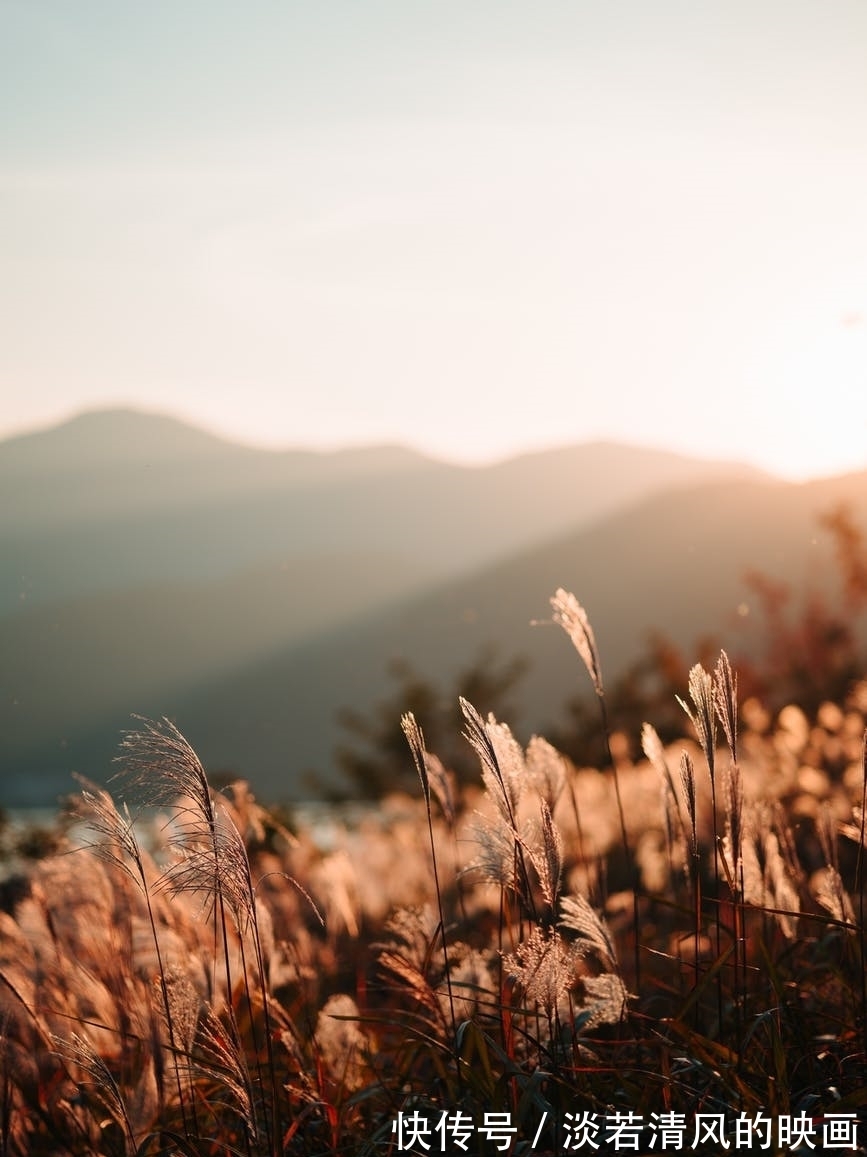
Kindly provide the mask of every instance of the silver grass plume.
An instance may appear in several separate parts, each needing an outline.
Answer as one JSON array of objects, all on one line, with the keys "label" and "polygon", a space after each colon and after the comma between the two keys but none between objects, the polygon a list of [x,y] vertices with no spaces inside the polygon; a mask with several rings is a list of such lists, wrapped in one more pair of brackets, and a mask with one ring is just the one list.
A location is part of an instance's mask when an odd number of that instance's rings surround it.
[{"label": "silver grass plume", "polygon": [[54,1037],[54,1042],[58,1055],[71,1062],[86,1073],[93,1088],[95,1094],[114,1120],[124,1132],[130,1154],[137,1152],[135,1136],[121,1089],[106,1062],[102,1059],[88,1040],[72,1030],[68,1038]]},{"label": "silver grass plume", "polygon": [[351,1093],[356,1093],[364,1086],[366,1074],[365,1062],[370,1042],[360,1026],[361,1013],[354,999],[347,994],[335,994],[330,996],[318,1014],[314,1037],[318,1051],[326,1071],[337,1088],[342,1088]]},{"label": "silver grass plume", "polygon": [[814,898],[835,920],[848,925],[855,925],[855,914],[849,897],[845,890],[841,876],[836,867],[828,865],[817,874],[817,879],[814,885]]},{"label": "silver grass plume", "polygon": [[538,827],[530,829],[529,838],[521,838],[538,878],[543,898],[552,912],[556,906],[561,884],[563,849],[562,837],[554,821],[546,801],[542,800],[540,805],[541,817]]},{"label": "silver grass plume", "polygon": [[[396,985],[399,991],[413,1000],[416,1012],[436,1034],[441,1033],[446,1023],[439,997],[430,978],[433,962],[433,946],[442,923],[434,924],[431,910],[427,906],[422,910],[410,908],[399,909],[385,926],[386,940],[374,946],[379,972],[385,981]],[[454,1001],[450,988],[448,962],[445,967],[449,1006],[454,1027]]]},{"label": "silver grass plume", "polygon": [[199,817],[195,816],[181,828],[181,842],[177,845],[178,859],[167,868],[160,883],[160,888],[171,895],[188,894],[199,898],[202,911],[209,917],[220,894],[227,903],[239,933],[245,933],[254,915],[255,898],[251,886],[246,850],[240,834],[232,821],[218,805],[207,820],[206,828],[202,826]]},{"label": "silver grass plume", "polygon": [[479,756],[484,786],[496,809],[493,818],[481,817],[475,831],[481,852],[479,858],[471,867],[482,871],[488,879],[512,890],[517,897],[523,900],[535,918],[535,908],[525,855],[525,833],[519,832],[517,816],[523,785],[527,777],[523,752],[507,725],[499,723],[491,714],[485,724],[471,703],[461,697],[460,703],[467,725],[463,734]]},{"label": "silver grass plume", "polygon": [[655,728],[650,723],[646,722],[642,725],[641,740],[641,746],[646,758],[657,770],[663,778],[670,775],[665,758],[663,744]]},{"label": "silver grass plume", "polygon": [[793,833],[786,816],[784,809],[778,801],[774,801],[771,806],[773,830],[777,836],[780,849],[784,859],[787,871],[796,885],[803,883],[804,873],[798,857],[797,848]]},{"label": "silver grass plume", "polygon": [[563,755],[542,737],[533,735],[528,745],[526,755],[526,765],[529,779],[552,813],[565,787],[566,782],[565,761]]},{"label": "silver grass plume", "polygon": [[689,835],[690,849],[694,858],[698,855],[696,795],[694,766],[688,753],[682,752],[681,757],[680,770],[681,780],[687,807],[687,811],[690,823]]},{"label": "silver grass plume", "polygon": [[124,733],[117,759],[123,766],[115,778],[121,778],[139,789],[144,803],[149,806],[170,806],[179,799],[188,798],[203,813],[209,812],[211,807],[211,794],[204,770],[194,750],[173,723],[165,717],[158,721],[136,716],[140,728]]},{"label": "silver grass plume", "polygon": [[454,824],[455,818],[455,795],[450,783],[448,773],[442,765],[442,761],[426,749],[424,734],[411,711],[401,716],[401,727],[409,745],[427,805],[431,804],[431,792],[435,795],[443,816],[449,825]]},{"label": "silver grass plume", "polygon": [[[794,913],[800,912],[800,890],[804,882],[804,873],[798,857],[794,836],[783,809],[778,801],[771,805],[771,829],[766,837],[770,851],[766,851],[766,867],[773,890],[775,907]],[[793,940],[797,930],[797,923],[793,917],[786,918],[776,917],[786,937]]]},{"label": "silver grass plume", "polygon": [[725,733],[733,763],[738,764],[737,740],[737,675],[733,672],[726,652],[722,650],[714,671],[713,694],[717,715]]},{"label": "silver grass plume", "polygon": [[431,792],[426,760],[426,752],[423,734],[421,729],[412,713],[405,713],[401,718],[401,727],[407,740],[421,783],[426,806],[430,807],[430,798]]},{"label": "silver grass plume", "polygon": [[797,915],[800,909],[800,897],[787,865],[776,831],[766,830],[764,840],[765,872],[765,888],[770,901],[769,906],[775,909],[774,915],[780,929],[787,940],[795,940],[797,933]]},{"label": "silver grass plume", "polygon": [[99,842],[89,842],[85,845],[97,858],[118,868],[131,879],[137,888],[144,893],[146,888],[143,866],[144,858],[137,837],[133,819],[125,803],[121,814],[109,792],[79,776],[75,776],[81,788],[76,805],[76,813],[100,839]]},{"label": "silver grass plume", "polygon": [[618,970],[615,945],[606,926],[586,899],[579,894],[572,894],[562,898],[560,906],[561,913],[560,926],[576,933],[579,938],[575,943],[577,953],[583,958],[592,955],[597,958],[604,971],[613,973]]},{"label": "silver grass plume", "polygon": [[484,725],[497,756],[497,761],[508,796],[512,814],[516,815],[526,785],[529,779],[523,749],[514,737],[508,724],[499,721],[490,712]]},{"label": "silver grass plume", "polygon": [[453,786],[451,778],[439,757],[432,753],[425,751],[425,766],[431,791],[437,800],[443,815],[450,828],[454,825],[457,811]]},{"label": "silver grass plume", "polygon": [[379,973],[383,980],[394,982],[401,993],[413,1000],[417,1007],[415,1012],[426,1020],[430,1028],[439,1033],[445,1028],[445,1019],[436,990],[414,962],[408,960],[397,952],[384,948],[379,951],[377,959]]},{"label": "silver grass plume", "polygon": [[385,941],[374,946],[378,949],[385,949],[396,952],[415,966],[419,971],[427,971],[431,960],[431,947],[436,937],[437,925],[432,908],[427,903],[422,907],[407,907],[397,909],[387,922],[384,929]]},{"label": "silver grass plume", "polygon": [[726,775],[726,830],[724,844],[729,862],[727,866],[730,886],[733,892],[739,892],[742,869],[743,811],[743,793],[741,773],[737,764],[733,763],[729,768]]},{"label": "silver grass plume", "polygon": [[542,1008],[549,1022],[554,1022],[562,998],[575,982],[575,959],[573,949],[555,929],[545,931],[537,925],[533,925],[526,939],[521,942],[514,953],[506,954],[503,959],[504,968],[514,977],[521,987],[526,1001],[535,1003]]},{"label": "silver grass plume", "polygon": [[483,779],[489,794],[499,813],[512,830],[516,831],[515,801],[511,790],[512,784],[507,784],[505,776],[500,764],[499,754],[492,732],[469,701],[460,696],[459,702],[466,724],[463,734],[475,751],[480,761]]},{"label": "silver grass plume", "polygon": [[623,1020],[629,995],[624,983],[617,973],[604,973],[600,975],[582,978],[586,995],[593,1001],[588,1008],[588,1014],[582,1023],[582,1031],[586,1032],[604,1024],[617,1024]]},{"label": "silver grass plume", "polygon": [[478,848],[476,858],[465,868],[467,872],[479,872],[483,879],[518,894],[519,890],[517,863],[515,851],[516,836],[514,830],[508,822],[504,821],[499,812],[492,817],[480,815],[473,826],[473,836]]},{"label": "silver grass plume", "polygon": [[553,612],[553,621],[562,627],[569,637],[587,669],[598,697],[604,697],[604,690],[599,657],[594,634],[586,612],[575,596],[562,588],[558,588],[554,595],[549,599]]},{"label": "silver grass plume", "polygon": [[172,1046],[185,1058],[189,1057],[192,1051],[200,1014],[200,1000],[199,995],[189,975],[176,964],[172,964],[166,967],[162,977],[155,979],[153,983],[158,990],[163,980],[168,994],[167,1009],[160,1008],[161,1016]]},{"label": "silver grass plume", "polygon": [[158,722],[141,718],[139,730],[126,733],[121,744],[122,777],[139,791],[145,806],[174,806],[178,822],[177,834],[171,842],[179,858],[164,873],[161,887],[170,894],[190,893],[201,898],[203,911],[210,913],[217,898],[227,903],[240,931],[244,930],[253,916],[254,895],[245,845],[237,828],[212,792],[200,760],[187,740],[169,720],[165,718]]},{"label": "silver grass plume", "polygon": [[[759,806],[748,811],[743,825],[742,854],[742,899],[745,903],[758,907],[773,906],[773,900],[767,874],[767,857],[769,846],[768,839],[773,836],[770,827],[767,808]],[[776,856],[780,858],[779,848],[775,836],[773,840]]]},{"label": "silver grass plume", "polygon": [[854,912],[848,895],[845,890],[839,868],[839,860],[836,839],[836,825],[831,806],[825,803],[817,818],[816,829],[827,866],[818,875],[818,881],[814,888],[814,899],[838,921],[853,924],[855,919]]},{"label": "silver grass plume", "polygon": [[255,1140],[257,1135],[255,1115],[253,1108],[253,1087],[245,1056],[232,1031],[227,1028],[210,1006],[206,1006],[198,1027],[195,1067],[198,1072],[207,1077],[214,1078],[223,1089],[231,1096],[233,1108],[240,1114],[250,1137]]},{"label": "silver grass plume", "polygon": [[713,678],[700,664],[695,664],[690,671],[688,679],[689,694],[693,704],[692,708],[678,695],[677,701],[690,719],[696,731],[707,762],[712,784],[715,775],[716,719],[715,696]]},{"label": "silver grass plume", "polygon": [[[684,841],[688,839],[686,824],[682,811],[682,794],[686,799],[686,786],[681,778],[682,793],[678,792],[671,770],[666,759],[663,744],[655,728],[650,723],[644,722],[641,734],[641,745],[646,758],[661,777],[665,791],[664,811],[667,825],[671,827],[671,809],[676,813],[681,835]],[[694,804],[694,782],[693,784],[692,818],[693,840],[695,835]],[[670,835],[670,842],[673,842],[673,831]],[[669,800],[672,808],[667,807]]]}]

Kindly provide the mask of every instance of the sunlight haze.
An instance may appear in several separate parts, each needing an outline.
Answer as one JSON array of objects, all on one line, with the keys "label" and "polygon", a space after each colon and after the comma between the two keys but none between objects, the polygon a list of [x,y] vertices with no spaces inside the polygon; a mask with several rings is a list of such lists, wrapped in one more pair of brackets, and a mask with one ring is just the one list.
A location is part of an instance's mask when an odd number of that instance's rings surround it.
[{"label": "sunlight haze", "polygon": [[859,2],[476,4],[335,3],[127,3],[0,0],[0,317],[0,437],[63,420],[79,410],[120,405],[170,413],[242,442],[317,447],[397,441],[453,461],[482,462],[541,447],[603,438],[749,462],[794,479],[867,467],[867,149],[867,8]]}]

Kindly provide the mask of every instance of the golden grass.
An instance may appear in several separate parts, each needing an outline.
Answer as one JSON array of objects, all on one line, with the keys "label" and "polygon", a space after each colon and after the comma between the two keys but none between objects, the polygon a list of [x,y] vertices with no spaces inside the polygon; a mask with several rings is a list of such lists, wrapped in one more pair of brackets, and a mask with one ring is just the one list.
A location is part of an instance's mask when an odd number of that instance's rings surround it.
[{"label": "golden grass", "polygon": [[[864,874],[866,687],[808,717],[792,704],[772,720],[756,701],[737,706],[735,678],[724,655],[713,673],[694,667],[684,703],[698,737],[665,747],[647,725],[640,762],[615,749],[615,776],[575,767],[537,736],[524,749],[506,725],[463,704],[467,738],[480,759],[481,786],[459,791],[410,716],[403,722],[420,781],[420,800],[389,800],[323,850],[303,831],[291,835],[257,804],[243,783],[217,795],[192,749],[170,724],[145,722],[124,743],[123,806],[104,790],[85,783],[77,805],[91,832],[86,847],[67,843],[30,865],[25,886],[0,915],[0,1154],[394,1153],[396,1115],[418,1111],[432,1122],[459,1111],[478,1124],[489,1111],[509,1112],[519,1143],[552,1153],[568,1113],[721,1111],[732,1121],[740,1114],[861,1111],[867,1102]],[[555,611],[583,654],[600,699],[604,694],[595,646],[579,604],[559,591]],[[147,851],[140,841],[145,807],[159,809],[158,838]],[[467,1152],[496,1151],[475,1133]]]}]

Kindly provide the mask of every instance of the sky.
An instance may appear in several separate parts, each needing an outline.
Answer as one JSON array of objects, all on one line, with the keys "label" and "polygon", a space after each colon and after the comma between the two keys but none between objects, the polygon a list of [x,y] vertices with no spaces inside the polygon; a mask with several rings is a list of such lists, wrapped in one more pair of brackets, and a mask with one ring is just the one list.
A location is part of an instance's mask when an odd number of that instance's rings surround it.
[{"label": "sky", "polygon": [[253,445],[323,447],[398,441],[452,461],[483,462],[531,449],[602,438],[750,461],[790,479],[867,467],[867,9],[862,0],[472,0],[237,0],[0,0],[0,437],[60,421],[83,409],[122,405],[167,412]]}]

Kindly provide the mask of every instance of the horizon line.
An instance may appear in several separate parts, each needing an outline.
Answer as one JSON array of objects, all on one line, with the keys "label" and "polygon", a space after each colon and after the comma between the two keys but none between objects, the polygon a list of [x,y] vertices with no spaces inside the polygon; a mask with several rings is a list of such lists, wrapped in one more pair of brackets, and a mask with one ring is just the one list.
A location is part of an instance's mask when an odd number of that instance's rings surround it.
[{"label": "horizon line", "polygon": [[392,438],[322,442],[317,441],[276,443],[247,438],[193,415],[135,404],[107,404],[73,408],[57,418],[0,431],[0,447],[17,440],[47,434],[86,418],[113,415],[137,416],[171,422],[236,448],[266,454],[307,453],[328,456],[356,451],[397,450],[406,452],[439,464],[470,470],[493,468],[519,459],[585,447],[606,446],[663,454],[704,463],[743,467],[764,475],[770,480],[794,484],[800,484],[840,477],[864,470],[867,466],[846,468],[839,470],[793,474],[736,453],[732,455],[698,453],[675,445],[626,440],[608,433],[597,433],[585,439],[547,443],[531,442],[509,449],[471,456],[444,452],[436,448],[397,438]]}]

